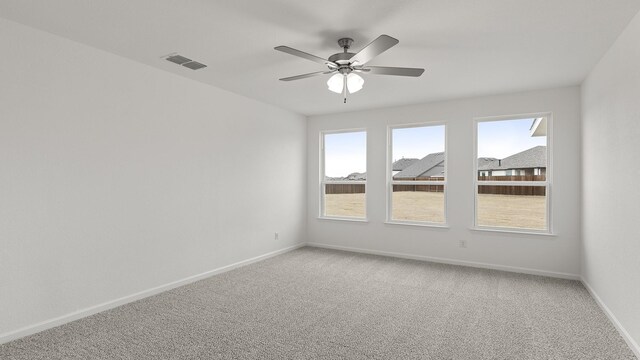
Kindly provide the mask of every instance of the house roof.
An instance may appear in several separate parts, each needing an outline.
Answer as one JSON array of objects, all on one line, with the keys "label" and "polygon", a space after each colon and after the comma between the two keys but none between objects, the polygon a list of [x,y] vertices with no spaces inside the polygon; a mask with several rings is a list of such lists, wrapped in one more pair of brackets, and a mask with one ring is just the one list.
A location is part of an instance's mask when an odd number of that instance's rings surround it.
[{"label": "house roof", "polygon": [[366,172],[361,173],[357,172],[355,172],[343,177],[325,177],[325,180],[330,181],[345,181],[349,180],[356,181],[361,181],[366,180],[367,176]]},{"label": "house roof", "polygon": [[535,137],[542,136],[546,136],[547,134],[547,117],[539,117],[541,118],[536,118],[534,119],[530,128],[530,136]]},{"label": "house roof", "polygon": [[411,165],[415,162],[419,160],[420,159],[414,158],[401,158],[403,159],[396,160],[392,165],[392,170],[395,171],[401,171]]},{"label": "house roof", "polygon": [[366,172],[362,173],[355,172],[350,174],[344,179],[347,180],[365,180],[367,179],[367,175]]},{"label": "house roof", "polygon": [[[478,158],[478,170],[500,170],[530,168],[546,168],[546,146],[537,146],[500,160],[495,158],[485,157]],[[394,179],[413,179],[419,177],[435,177],[444,175],[444,167],[445,153],[443,152],[429,154],[421,159],[399,159],[393,163],[393,171],[403,166],[403,170],[394,175]],[[327,178],[327,180],[366,180],[368,174],[354,172],[345,177],[337,178]]]},{"label": "house roof", "polygon": [[482,157],[478,158],[478,169],[482,169],[483,166],[485,166],[490,163],[499,159],[495,158],[485,157]]},{"label": "house roof", "polygon": [[537,168],[546,168],[547,166],[546,162],[547,158],[546,153],[546,146],[537,146],[515,154],[501,160],[495,159],[492,161],[488,161],[484,164],[480,164],[480,160],[479,158],[478,170],[501,170],[514,169]]},{"label": "house roof", "polygon": [[394,176],[394,179],[412,179],[421,176],[432,176],[436,174],[432,174],[424,175],[430,170],[431,170],[438,165],[444,162],[444,152],[443,152],[429,154],[420,160],[414,162],[403,170],[398,173]]}]

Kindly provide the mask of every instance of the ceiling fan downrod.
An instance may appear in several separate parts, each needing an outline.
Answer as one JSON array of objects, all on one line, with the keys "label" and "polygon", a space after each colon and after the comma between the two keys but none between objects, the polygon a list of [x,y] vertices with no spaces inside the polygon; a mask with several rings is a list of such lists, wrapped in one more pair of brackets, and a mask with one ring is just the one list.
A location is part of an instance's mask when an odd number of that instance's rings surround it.
[{"label": "ceiling fan downrod", "polygon": [[342,38],[338,40],[338,42],[339,46],[343,48],[345,53],[346,53],[351,46],[354,40],[350,38]]}]

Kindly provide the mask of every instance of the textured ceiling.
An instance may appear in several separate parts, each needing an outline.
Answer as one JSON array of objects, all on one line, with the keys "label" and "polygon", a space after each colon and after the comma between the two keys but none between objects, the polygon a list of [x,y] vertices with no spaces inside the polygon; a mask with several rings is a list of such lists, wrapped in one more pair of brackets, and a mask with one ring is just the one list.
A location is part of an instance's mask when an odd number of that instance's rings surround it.
[{"label": "textured ceiling", "polygon": [[[330,113],[474,96],[580,84],[585,77],[640,8],[639,0],[439,0],[397,1],[383,0],[326,1],[272,0],[197,1],[153,0],[0,0],[0,16],[174,73],[306,115]],[[329,92],[325,84],[327,76],[280,83],[277,78],[323,70],[321,65],[272,50],[274,46],[286,45],[323,57],[341,51],[336,42],[339,37],[353,37],[353,50],[358,50],[381,34],[387,34],[401,40],[398,45],[371,61],[369,65],[423,67],[428,69],[420,79],[363,74],[365,81],[363,90],[350,96],[347,104],[343,104],[340,95]],[[209,65],[204,70],[193,71],[165,61],[161,57],[174,51]]]}]

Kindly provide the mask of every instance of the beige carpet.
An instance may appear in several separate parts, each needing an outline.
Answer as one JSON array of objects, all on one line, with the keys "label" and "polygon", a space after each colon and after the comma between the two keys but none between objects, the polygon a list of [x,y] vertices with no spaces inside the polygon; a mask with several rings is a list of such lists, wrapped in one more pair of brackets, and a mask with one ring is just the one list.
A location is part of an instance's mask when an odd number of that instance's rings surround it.
[{"label": "beige carpet", "polygon": [[0,346],[0,359],[475,359],[636,359],[630,350],[582,285],[578,282],[502,272],[310,248],[304,248],[139,301]]}]

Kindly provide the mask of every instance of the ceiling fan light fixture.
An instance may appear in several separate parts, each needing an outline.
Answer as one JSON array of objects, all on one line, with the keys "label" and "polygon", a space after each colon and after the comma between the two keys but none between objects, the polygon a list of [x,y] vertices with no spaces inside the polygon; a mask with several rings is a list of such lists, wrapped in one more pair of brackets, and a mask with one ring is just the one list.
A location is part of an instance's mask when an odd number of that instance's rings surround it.
[{"label": "ceiling fan light fixture", "polygon": [[364,84],[364,79],[355,72],[363,72],[369,74],[416,77],[421,76],[425,69],[420,68],[410,68],[375,66],[365,65],[372,59],[399,43],[398,39],[382,34],[355,54],[348,52],[354,39],[348,38],[342,38],[338,40],[338,44],[344,51],[334,54],[325,59],[287,46],[278,46],[273,49],[321,64],[329,68],[328,70],[281,78],[280,81],[292,81],[327,74],[334,74],[326,81],[329,91],[343,95],[346,104],[347,94],[352,94],[361,90]]},{"label": "ceiling fan light fixture", "polygon": [[349,73],[347,76],[347,86],[349,93],[354,93],[362,89],[364,83],[364,79],[360,76],[354,73]]},{"label": "ceiling fan light fixture", "polygon": [[331,76],[327,82],[328,89],[331,91],[339,94],[342,93],[344,85],[343,80],[344,82],[344,77],[341,73],[337,73],[332,76]]}]

